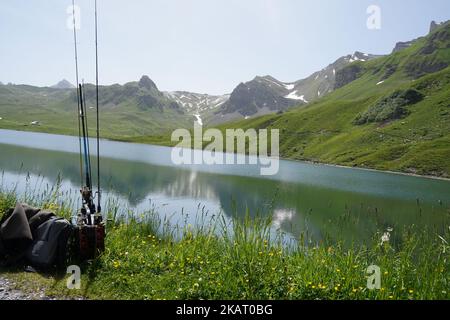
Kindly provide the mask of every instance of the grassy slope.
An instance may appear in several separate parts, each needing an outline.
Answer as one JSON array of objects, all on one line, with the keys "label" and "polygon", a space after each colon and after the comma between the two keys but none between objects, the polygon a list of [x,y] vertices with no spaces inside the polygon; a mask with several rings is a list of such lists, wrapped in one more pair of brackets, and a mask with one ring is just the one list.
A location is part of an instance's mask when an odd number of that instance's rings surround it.
[{"label": "grassy slope", "polygon": [[[365,63],[358,62],[364,71],[362,77],[305,108],[298,108],[280,115],[272,115],[221,126],[222,130],[229,128],[272,128],[280,129],[280,151],[282,157],[299,160],[309,160],[341,165],[367,167],[386,170],[394,170],[450,177],[450,68],[413,80],[405,71],[408,66],[420,64],[423,59],[418,53],[426,43],[426,37],[412,47],[387,57],[378,59]],[[353,121],[358,114],[363,112],[380,99],[399,89],[415,88],[427,96],[424,100],[412,106],[407,106],[410,113],[406,118],[380,124],[354,125]],[[450,62],[450,48],[444,48],[437,51],[426,59]],[[398,68],[395,73],[381,84],[377,85],[383,77],[389,65],[394,65]]]},{"label": "grassy slope", "polygon": [[[29,86],[0,86],[0,118],[0,128],[7,129],[43,132],[61,134],[76,135],[78,131],[76,104],[69,90],[58,90],[47,88],[40,88]],[[164,108],[162,112],[159,108],[139,108],[132,99],[125,99],[117,105],[101,105],[101,134],[103,138],[118,139],[127,139],[138,136],[153,135],[169,132],[174,129],[191,125],[190,117],[169,108]],[[88,116],[91,133],[95,131],[95,110],[89,108],[95,105],[90,99],[88,105]],[[39,126],[29,125],[33,121],[41,121]],[[111,87],[110,91],[115,90]]]},{"label": "grassy slope", "polygon": [[[180,127],[186,127],[191,123],[185,119],[174,116],[175,112],[169,111],[162,113],[158,111],[146,111],[140,110],[132,105],[124,105],[117,109],[110,111],[109,110],[101,112],[101,136],[104,138],[129,140],[136,136],[151,135],[166,133],[173,129]],[[0,108],[3,120],[0,120],[0,128],[14,130],[44,132],[48,133],[74,135],[78,135],[78,126],[76,118],[76,112],[63,110],[60,105],[49,106],[38,110],[35,106],[21,105],[0,105]],[[93,110],[89,110],[88,117],[90,125],[90,132],[93,133],[95,129],[95,114]],[[30,122],[36,120],[42,123],[38,126],[31,126]]]},{"label": "grassy slope", "polygon": [[[405,84],[399,87],[420,87],[439,83],[436,88],[425,89],[428,95],[423,101],[408,108],[412,112],[407,118],[384,124],[370,124],[356,127],[352,122],[357,114],[364,111],[384,93],[353,98],[352,93],[365,79],[359,81],[315,104],[303,109],[291,111],[282,115],[267,116],[250,121],[245,121],[226,126],[226,128],[273,128],[280,129],[280,152],[283,157],[299,160],[310,160],[335,164],[404,171],[425,174],[450,176],[450,112],[448,102],[450,98],[450,70],[448,69],[438,74],[432,75],[410,84]],[[398,86],[392,87],[388,82],[381,85],[379,89],[385,89],[388,93]]]}]

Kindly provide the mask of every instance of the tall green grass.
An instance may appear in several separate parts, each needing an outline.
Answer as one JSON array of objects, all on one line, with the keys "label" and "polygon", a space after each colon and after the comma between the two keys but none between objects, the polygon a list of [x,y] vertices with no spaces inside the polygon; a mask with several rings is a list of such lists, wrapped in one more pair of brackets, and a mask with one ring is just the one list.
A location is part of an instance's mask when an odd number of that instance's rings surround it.
[{"label": "tall green grass", "polygon": [[[448,299],[450,295],[450,223],[436,231],[422,229],[412,226],[402,229],[390,231],[391,239],[396,238],[395,247],[388,241],[382,242],[383,228],[373,235],[372,244],[364,245],[355,243],[349,246],[339,242],[323,242],[319,245],[310,243],[301,236],[297,243],[285,244],[283,234],[274,234],[270,218],[259,216],[251,217],[248,211],[244,218],[229,220],[219,214],[208,218],[201,210],[195,225],[172,225],[155,210],[139,213],[118,214],[118,208],[109,207],[108,215],[106,250],[97,260],[82,264],[82,290],[68,290],[64,279],[24,273],[19,270],[8,270],[7,275],[13,278],[19,286],[33,290],[34,286],[45,287],[48,295],[65,296],[81,295],[90,298],[97,299],[387,299]],[[73,215],[71,204],[56,187],[37,196],[25,195],[18,196],[14,191],[0,190],[0,216],[18,200],[53,209],[59,214],[66,217]],[[381,288],[373,290],[367,288],[367,267],[374,264],[381,268]]]}]

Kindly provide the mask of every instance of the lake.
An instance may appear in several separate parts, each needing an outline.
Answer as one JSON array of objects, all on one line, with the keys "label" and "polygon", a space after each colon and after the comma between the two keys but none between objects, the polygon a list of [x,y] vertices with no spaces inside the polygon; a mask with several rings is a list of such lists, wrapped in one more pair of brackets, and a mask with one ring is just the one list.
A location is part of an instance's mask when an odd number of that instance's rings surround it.
[{"label": "lake", "polygon": [[[445,228],[450,212],[450,181],[350,168],[345,168],[291,161],[280,161],[280,170],[276,176],[260,176],[259,165],[173,165],[171,159],[171,148],[165,147],[101,140],[101,175],[104,201],[114,199],[124,211],[131,210],[139,213],[152,208],[173,224],[196,224],[200,213],[212,215],[222,213],[229,221],[234,215],[243,216],[247,209],[250,215],[272,215],[274,229],[279,229],[292,238],[299,238],[302,233],[313,242],[325,239],[364,242],[370,240],[376,232],[391,228],[398,231],[404,226],[415,224],[422,227]],[[0,130],[0,152],[1,188],[6,189],[16,188],[18,194],[38,192],[57,183],[58,177],[62,177],[61,192],[79,199],[80,175],[77,137],[5,130]],[[94,140],[90,150],[95,150]]]}]

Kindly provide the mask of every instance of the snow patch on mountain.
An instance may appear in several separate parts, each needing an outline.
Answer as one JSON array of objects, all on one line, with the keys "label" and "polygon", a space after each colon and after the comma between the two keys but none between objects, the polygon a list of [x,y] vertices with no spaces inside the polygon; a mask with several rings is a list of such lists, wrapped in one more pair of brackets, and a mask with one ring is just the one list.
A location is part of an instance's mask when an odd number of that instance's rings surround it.
[{"label": "snow patch on mountain", "polygon": [[230,96],[229,94],[223,95],[212,95],[195,93],[183,91],[173,91],[171,92],[164,92],[164,95],[173,101],[175,101],[187,114],[195,117],[196,121],[199,125],[204,125],[205,121],[209,121],[213,113],[219,108],[228,100]]},{"label": "snow patch on mountain", "polygon": [[294,89],[295,87],[295,83],[287,83],[279,81],[276,79],[270,76],[267,76],[263,77],[256,77],[255,80],[259,82],[266,82],[270,85],[269,86],[275,85],[278,87],[283,88],[290,91]]},{"label": "snow patch on mountain", "polygon": [[296,84],[284,84],[284,85],[287,90],[291,90],[294,89],[295,85]]},{"label": "snow patch on mountain", "polygon": [[304,95],[297,95],[297,91],[294,91],[285,96],[285,98],[290,99],[296,100],[300,100],[306,103],[308,103],[308,101],[306,100]]}]

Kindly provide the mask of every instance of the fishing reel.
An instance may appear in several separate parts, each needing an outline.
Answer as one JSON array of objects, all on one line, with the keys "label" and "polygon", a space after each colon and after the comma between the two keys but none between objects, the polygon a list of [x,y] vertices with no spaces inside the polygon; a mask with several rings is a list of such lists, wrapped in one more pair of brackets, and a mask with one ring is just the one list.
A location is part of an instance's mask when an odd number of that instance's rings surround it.
[{"label": "fishing reel", "polygon": [[[80,190],[83,200],[83,204],[78,215],[78,220],[77,224],[94,225],[99,225],[103,223],[103,218],[101,212],[100,201],[97,207],[95,206],[92,195],[92,190],[87,187]],[[97,197],[100,197],[100,193],[98,193]]]},{"label": "fishing reel", "polygon": [[105,231],[105,227],[104,223],[99,225],[79,225],[76,227],[75,238],[77,244],[78,254],[79,258],[83,261],[90,260],[97,258],[105,249],[105,243],[104,243],[106,235]]},{"label": "fishing reel", "polygon": [[105,250],[105,240],[106,234],[105,229],[105,225],[102,218],[101,208],[96,208],[92,196],[92,191],[86,187],[81,190],[83,201],[83,205],[78,214],[77,224],[75,233],[78,255],[82,260],[90,260],[94,259]]}]

